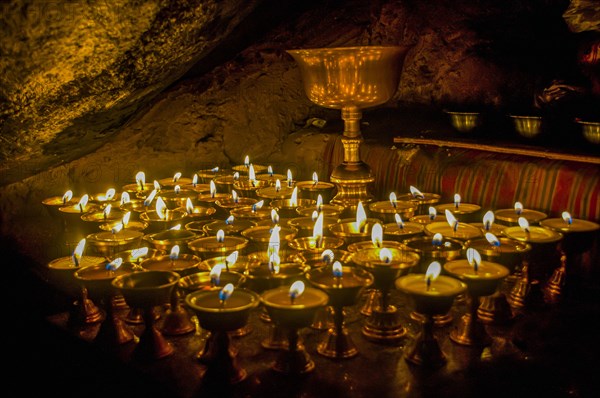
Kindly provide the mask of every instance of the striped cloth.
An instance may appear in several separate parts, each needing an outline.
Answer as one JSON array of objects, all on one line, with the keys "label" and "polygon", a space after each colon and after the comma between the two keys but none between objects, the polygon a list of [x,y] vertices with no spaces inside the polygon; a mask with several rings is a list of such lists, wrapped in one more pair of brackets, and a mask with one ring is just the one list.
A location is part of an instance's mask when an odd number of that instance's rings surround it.
[{"label": "striped cloth", "polygon": [[[361,159],[371,167],[376,179],[372,191],[380,201],[387,199],[391,191],[397,194],[408,192],[411,185],[424,192],[438,193],[442,196],[441,203],[451,203],[455,193],[460,193],[463,203],[474,203],[486,210],[512,208],[517,200],[526,208],[545,212],[551,217],[559,217],[563,211],[568,211],[575,218],[600,222],[600,165],[496,153],[472,149],[451,148],[425,145],[398,148],[364,143],[361,147]],[[343,159],[343,148],[340,135],[334,140],[330,140],[324,151],[324,163],[328,168],[328,176]]]}]

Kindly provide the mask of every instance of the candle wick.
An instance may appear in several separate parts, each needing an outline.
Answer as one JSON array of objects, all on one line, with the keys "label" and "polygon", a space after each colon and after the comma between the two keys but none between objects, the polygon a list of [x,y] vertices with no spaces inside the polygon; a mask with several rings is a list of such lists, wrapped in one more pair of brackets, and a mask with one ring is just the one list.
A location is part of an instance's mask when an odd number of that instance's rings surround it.
[{"label": "candle wick", "polygon": [[291,304],[294,305],[295,298],[295,294],[291,294],[290,297]]},{"label": "candle wick", "polygon": [[430,289],[431,281],[431,277],[428,277],[426,281],[426,290],[429,291]]},{"label": "candle wick", "polygon": [[83,207],[81,203],[78,205],[80,209],[80,213],[84,212],[83,211]]},{"label": "candle wick", "polygon": [[225,263],[226,271],[229,272],[228,262],[226,259]]},{"label": "candle wick", "polygon": [[79,267],[79,261],[77,257],[77,256],[74,255],[73,258],[73,262],[74,260],[75,267]]}]

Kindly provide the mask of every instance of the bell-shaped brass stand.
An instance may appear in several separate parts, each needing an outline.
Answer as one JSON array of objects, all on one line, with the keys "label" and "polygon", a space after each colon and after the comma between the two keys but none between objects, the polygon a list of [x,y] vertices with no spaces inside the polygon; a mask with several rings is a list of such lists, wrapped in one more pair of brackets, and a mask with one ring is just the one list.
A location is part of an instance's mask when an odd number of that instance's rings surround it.
[{"label": "bell-shaped brass stand", "polygon": [[288,338],[286,333],[284,329],[280,325],[273,323],[269,324],[269,329],[267,337],[261,341],[261,346],[266,349],[273,350],[288,349]]},{"label": "bell-shaped brass stand", "polygon": [[440,347],[438,342],[433,333],[434,321],[432,315],[423,315],[422,329],[406,356],[406,360],[414,364],[431,368],[437,368],[445,365],[447,360]]},{"label": "bell-shaped brass stand", "polygon": [[[450,312],[446,314],[437,314],[432,317],[434,327],[444,327],[451,324],[454,318]],[[421,322],[425,321],[426,316],[415,311],[410,312],[410,318],[416,321]]]},{"label": "bell-shaped brass stand", "polygon": [[275,371],[285,374],[302,374],[311,372],[315,367],[314,361],[310,357],[303,346],[299,341],[299,330],[295,328],[286,329],[288,341],[287,349],[280,350],[277,358],[272,367]]},{"label": "bell-shaped brass stand", "polygon": [[561,302],[563,290],[566,280],[567,271],[566,267],[567,261],[567,256],[564,250],[561,254],[560,262],[560,266],[554,270],[551,276],[544,287],[544,293],[545,301],[550,304],[555,304]]},{"label": "bell-shaped brass stand", "polygon": [[191,316],[181,302],[179,289],[175,288],[171,297],[170,308],[165,312],[162,328],[162,333],[169,336],[185,335],[194,331],[195,330],[195,326],[191,319]]},{"label": "bell-shaped brass stand", "polygon": [[461,317],[457,326],[450,334],[450,339],[456,343],[468,346],[483,346],[487,345],[491,342],[490,338],[485,329],[484,324],[478,321],[477,311],[480,303],[480,296],[478,296],[471,294],[468,300],[468,305],[469,311]]},{"label": "bell-shaped brass stand", "polygon": [[328,306],[320,309],[316,312],[315,319],[311,326],[311,328],[318,330],[328,330],[333,324],[333,314],[334,310],[332,306]]},{"label": "bell-shaped brass stand", "polygon": [[509,304],[507,300],[506,295],[502,292],[498,291],[492,295],[482,297],[477,311],[478,319],[485,324],[491,324],[500,325],[508,323],[514,318]]},{"label": "bell-shaped brass stand", "polygon": [[399,312],[395,305],[389,304],[389,292],[385,290],[381,292],[381,305],[374,309],[370,317],[368,317],[362,329],[363,336],[369,340],[377,342],[393,344],[398,342],[405,336],[407,332],[406,328],[402,324]]},{"label": "bell-shaped brass stand", "polygon": [[355,357],[358,353],[358,349],[349,335],[344,323],[344,316],[343,307],[334,307],[334,326],[329,329],[326,340],[318,345],[317,350],[318,353],[326,357],[338,359]]},{"label": "bell-shaped brass stand", "polygon": [[364,299],[363,303],[360,308],[360,313],[365,316],[371,316],[373,312],[374,308],[379,307],[381,298],[380,293],[377,289],[366,289],[363,295],[363,299]]},{"label": "bell-shaped brass stand", "polygon": [[204,376],[206,378],[224,380],[231,384],[235,384],[240,382],[246,378],[247,372],[243,368],[238,365],[237,356],[238,351],[232,346],[230,334],[225,331],[212,331],[206,343],[205,351],[199,360],[207,366],[207,370]]},{"label": "bell-shaped brass stand", "polygon": [[122,320],[116,309],[117,304],[114,296],[112,297],[105,297],[102,301],[104,307],[106,311],[106,318],[100,325],[95,341],[107,345],[124,344],[134,340],[134,334],[130,327]]},{"label": "bell-shaped brass stand", "polygon": [[87,326],[101,321],[103,315],[100,309],[89,297],[87,288],[83,287],[82,286],[80,298],[73,302],[69,312],[68,327],[75,329]]},{"label": "bell-shaped brass stand", "polygon": [[152,306],[147,306],[143,309],[143,313],[145,328],[140,336],[138,345],[134,349],[134,355],[138,360],[159,359],[171,355],[173,352],[173,346],[168,342],[160,331],[156,326],[154,319],[154,312]]}]

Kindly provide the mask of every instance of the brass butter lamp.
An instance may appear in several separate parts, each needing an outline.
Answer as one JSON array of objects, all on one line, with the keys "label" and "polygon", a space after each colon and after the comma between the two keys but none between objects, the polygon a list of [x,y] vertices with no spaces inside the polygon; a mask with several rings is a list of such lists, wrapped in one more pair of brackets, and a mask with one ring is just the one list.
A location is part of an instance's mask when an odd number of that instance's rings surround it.
[{"label": "brass butter lamp", "polygon": [[362,117],[362,109],[384,104],[391,99],[397,89],[404,59],[408,48],[392,46],[359,46],[357,47],[344,47],[288,50],[288,52],[299,65],[305,92],[310,101],[320,106],[341,110],[341,116],[344,121],[344,129],[342,141],[344,149],[344,161],[336,167],[330,177],[330,181],[336,185],[337,193],[331,202],[353,210],[359,201],[370,203],[375,199],[368,186],[375,180],[370,167],[360,159],[360,146],[363,141],[360,130],[360,121]]}]

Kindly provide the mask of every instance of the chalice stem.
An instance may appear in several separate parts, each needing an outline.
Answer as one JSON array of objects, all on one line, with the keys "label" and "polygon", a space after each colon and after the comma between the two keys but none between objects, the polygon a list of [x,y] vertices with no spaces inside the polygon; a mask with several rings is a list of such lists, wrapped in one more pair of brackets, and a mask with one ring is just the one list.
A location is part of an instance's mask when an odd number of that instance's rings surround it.
[{"label": "chalice stem", "polygon": [[298,351],[298,347],[299,335],[298,330],[294,328],[290,328],[288,332],[288,349],[291,353],[292,352]]}]

